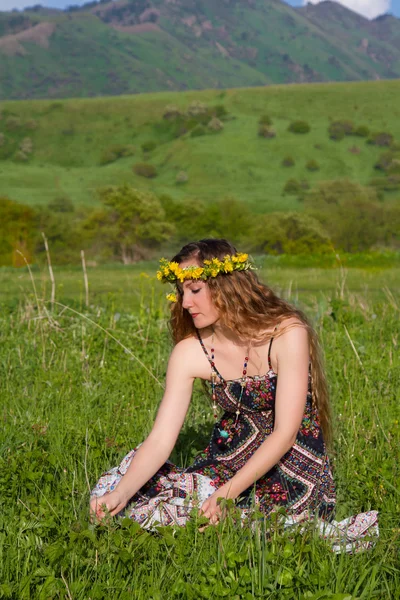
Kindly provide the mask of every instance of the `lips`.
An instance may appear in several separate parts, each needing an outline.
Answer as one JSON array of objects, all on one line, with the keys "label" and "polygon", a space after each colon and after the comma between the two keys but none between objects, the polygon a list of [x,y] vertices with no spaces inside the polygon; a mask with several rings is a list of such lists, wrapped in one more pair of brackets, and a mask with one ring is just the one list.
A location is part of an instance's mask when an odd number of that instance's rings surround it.
[{"label": "lips", "polygon": [[200,313],[191,313],[192,318],[196,318],[199,314]]}]

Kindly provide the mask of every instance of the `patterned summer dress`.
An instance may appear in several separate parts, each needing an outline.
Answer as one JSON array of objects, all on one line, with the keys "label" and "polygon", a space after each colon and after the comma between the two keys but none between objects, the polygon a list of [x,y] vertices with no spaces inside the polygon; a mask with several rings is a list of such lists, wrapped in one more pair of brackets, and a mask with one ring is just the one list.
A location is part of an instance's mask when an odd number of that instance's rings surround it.
[{"label": "patterned summer dress", "polygon": [[[201,506],[202,502],[232,477],[246,462],[274,429],[275,400],[278,375],[273,371],[270,355],[273,337],[268,350],[268,372],[263,376],[246,377],[245,387],[241,396],[241,380],[225,380],[213,365],[220,381],[214,385],[217,401],[223,412],[221,419],[215,424],[209,444],[195,459],[190,467],[183,469],[167,461],[155,475],[134,495],[121,515],[130,517],[149,530],[156,525],[185,525],[193,508]],[[237,503],[246,518],[254,506],[266,516],[279,507],[285,507],[289,515],[288,525],[311,519],[317,521],[324,537],[333,537],[340,543],[350,544],[350,551],[368,533],[377,534],[377,514],[374,510],[338,523],[332,521],[335,505],[335,488],[317,411],[312,399],[310,375],[304,415],[294,445],[273,468],[242,493]],[[91,495],[99,497],[114,489],[126,471],[135,453],[135,448],[122,460],[121,464],[102,475]],[[199,341],[211,364],[211,359],[199,334]],[[239,406],[240,413],[235,427],[236,412]],[[228,440],[220,435],[222,431],[229,434]],[[361,547],[369,545],[364,542]]]}]

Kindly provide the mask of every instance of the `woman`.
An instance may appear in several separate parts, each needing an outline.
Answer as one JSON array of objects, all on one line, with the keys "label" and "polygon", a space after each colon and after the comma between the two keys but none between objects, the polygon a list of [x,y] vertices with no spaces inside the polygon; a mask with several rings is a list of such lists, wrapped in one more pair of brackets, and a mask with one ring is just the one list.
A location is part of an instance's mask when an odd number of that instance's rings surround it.
[{"label": "woman", "polygon": [[[327,391],[316,334],[301,312],[274,294],[271,289],[259,282],[246,255],[237,253],[235,248],[225,240],[208,239],[186,245],[170,262],[163,261],[157,279],[176,284],[177,298],[172,310],[170,324],[175,345],[168,364],[166,388],[153,428],[144,443],[127,455],[120,465],[102,476],[92,494],[91,511],[99,520],[106,515],[126,514],[147,528],[157,524],[185,524],[196,505],[211,523],[217,523],[222,516],[219,498],[236,499],[244,517],[248,516],[255,505],[265,516],[280,506],[285,507],[293,522],[316,516],[330,521],[335,507],[335,491],[326,446],[330,438],[330,417]],[[210,388],[215,424],[209,444],[188,469],[181,469],[167,462],[183,424],[189,406],[195,377],[204,380]],[[223,413],[219,419],[218,406]]]}]

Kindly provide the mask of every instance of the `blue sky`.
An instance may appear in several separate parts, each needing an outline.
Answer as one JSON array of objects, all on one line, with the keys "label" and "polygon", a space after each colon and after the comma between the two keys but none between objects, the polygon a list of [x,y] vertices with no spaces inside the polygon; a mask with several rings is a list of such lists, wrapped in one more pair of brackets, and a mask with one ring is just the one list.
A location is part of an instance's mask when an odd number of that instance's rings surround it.
[{"label": "blue sky", "polygon": [[[341,3],[355,11],[369,18],[373,18],[378,15],[386,12],[390,12],[400,18],[400,0],[341,0]],[[86,0],[0,0],[0,11],[6,11],[14,9],[21,9],[36,4],[40,4],[44,6],[58,8],[64,8],[71,4],[75,4],[80,5],[84,4]],[[305,3],[305,0],[287,0],[290,5],[299,6]],[[314,4],[319,0],[313,0]]]}]

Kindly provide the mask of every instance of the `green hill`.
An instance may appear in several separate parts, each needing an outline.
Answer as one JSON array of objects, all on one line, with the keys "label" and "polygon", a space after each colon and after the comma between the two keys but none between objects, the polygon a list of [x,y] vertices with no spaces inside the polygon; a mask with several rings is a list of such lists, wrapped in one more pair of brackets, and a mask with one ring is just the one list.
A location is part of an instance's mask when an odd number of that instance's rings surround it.
[{"label": "green hill", "polygon": [[[302,208],[295,195],[281,193],[288,179],[306,181],[312,188],[318,181],[345,178],[364,184],[379,176],[384,181],[384,173],[373,168],[379,157],[390,150],[398,152],[398,143],[392,144],[392,149],[368,143],[368,137],[349,135],[338,141],[329,138],[328,128],[334,120],[351,121],[354,127],[367,126],[371,132],[388,132],[395,142],[400,140],[400,81],[344,84],[320,84],[177,93],[173,92],[119,97],[58,101],[4,101],[0,107],[0,192],[14,200],[29,204],[44,204],[66,196],[76,205],[94,205],[99,202],[96,192],[99,187],[124,183],[181,199],[189,197],[210,202],[216,198],[233,197],[248,202],[258,213]],[[298,119],[308,121],[310,133],[298,134],[288,131],[289,124]],[[147,178],[134,172],[138,162],[155,166],[157,177]],[[272,137],[258,136],[259,120],[263,116],[271,120]],[[207,127],[213,113],[220,114],[223,130],[215,132]],[[386,192],[387,201],[397,201],[399,192]],[[292,158],[293,166],[282,166],[287,158]],[[317,162],[317,169],[310,168],[310,161]],[[206,125],[197,124],[200,118]]]},{"label": "green hill", "polygon": [[0,99],[56,98],[127,94],[154,91],[258,86],[276,83],[365,80],[400,77],[400,19],[389,16],[370,21],[331,1],[295,9],[278,0],[226,0],[219,2],[211,0],[117,0],[113,2],[93,3],[64,12],[37,7],[18,13],[0,13]]}]

